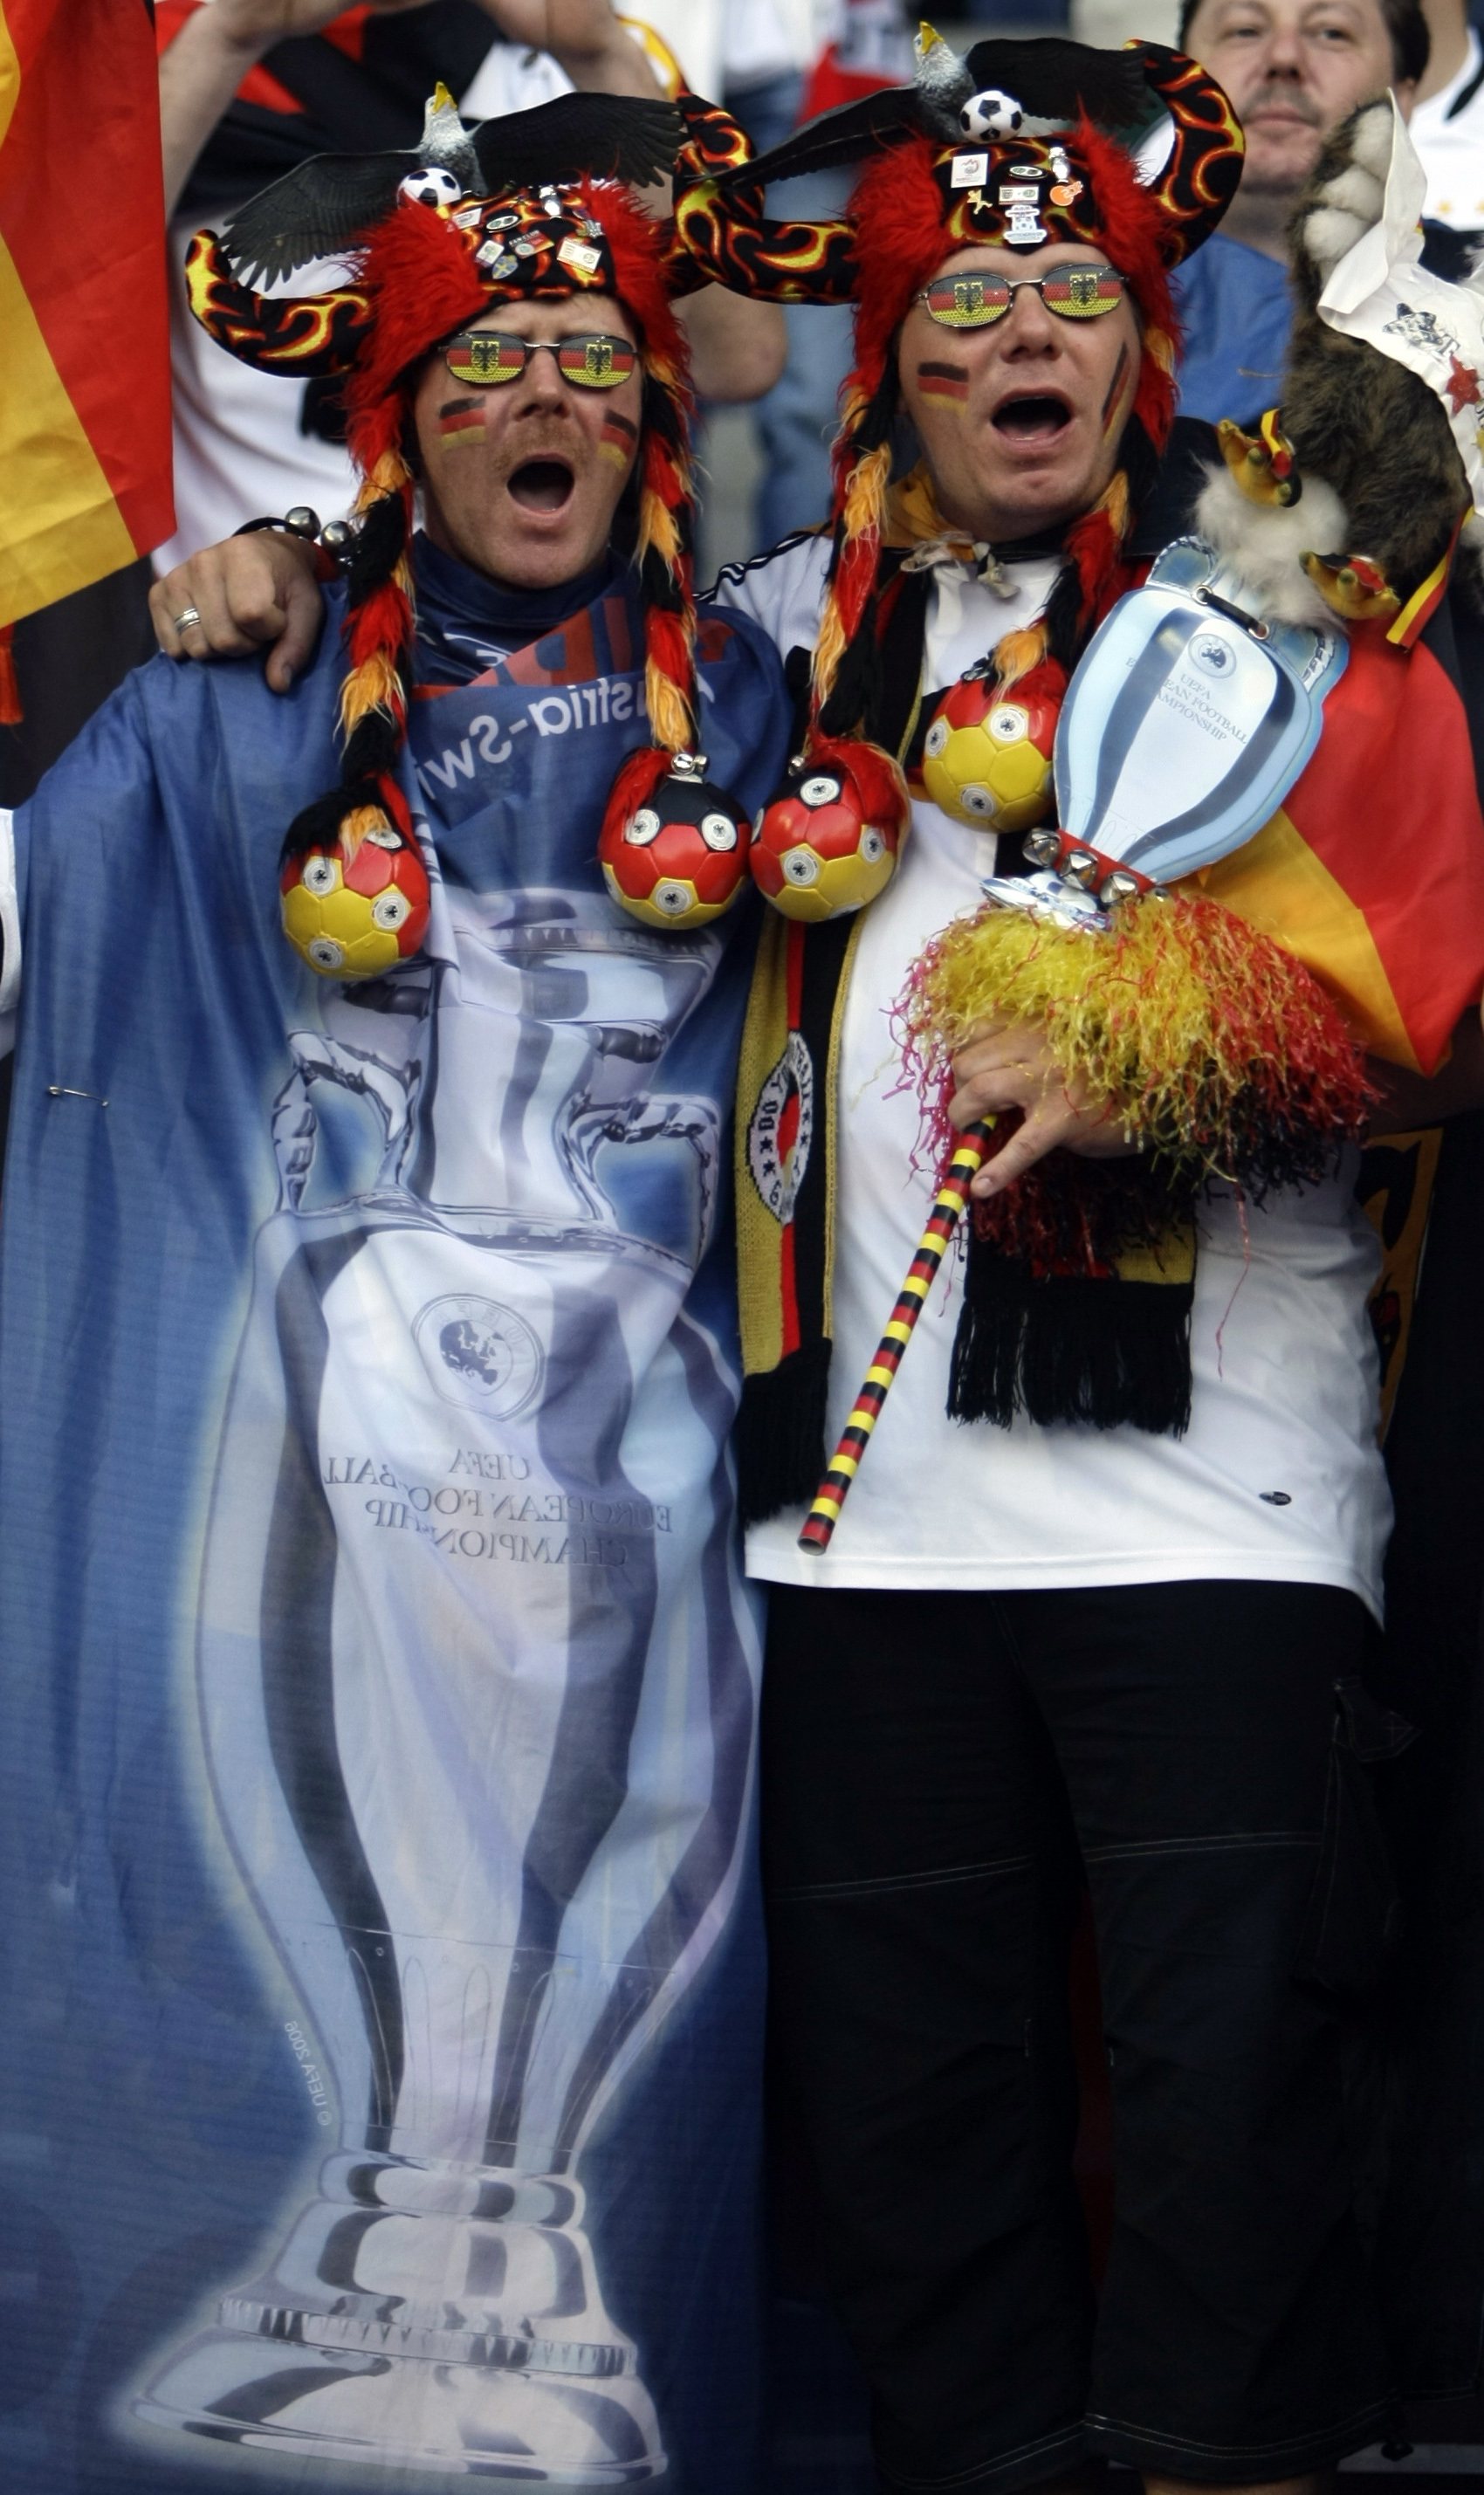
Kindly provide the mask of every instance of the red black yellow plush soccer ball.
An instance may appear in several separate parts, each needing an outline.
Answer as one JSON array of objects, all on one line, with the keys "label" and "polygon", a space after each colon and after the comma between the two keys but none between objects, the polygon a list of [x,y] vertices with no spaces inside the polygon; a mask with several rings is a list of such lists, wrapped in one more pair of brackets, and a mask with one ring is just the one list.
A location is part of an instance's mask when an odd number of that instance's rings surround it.
[{"label": "red black yellow plush soccer ball", "polygon": [[345,819],[338,840],[287,859],[280,877],[282,924],[289,940],[307,966],[323,977],[351,980],[379,975],[419,950],[429,919],[429,883],[417,844],[400,832],[380,807],[354,808]]},{"label": "red black yellow plush soccer ball", "polygon": [[618,775],[600,837],[599,859],[610,896],[627,912],[649,926],[685,931],[705,925],[730,908],[746,881],[753,833],[747,816],[730,795],[705,778],[706,756],[686,754],[661,757],[659,773],[644,768],[650,757],[641,753]]},{"label": "red black yellow plush soccer ball", "polygon": [[791,766],[782,788],[761,813],[752,852],[752,875],[770,903],[787,916],[817,922],[862,908],[881,891],[893,874],[910,809],[906,784],[896,763],[878,748],[856,740],[818,740]]},{"label": "red black yellow plush soccer ball", "polygon": [[1049,817],[1054,809],[1053,752],[1060,702],[1059,693],[1026,684],[1002,693],[988,672],[960,679],[940,700],[925,737],[920,769],[923,785],[934,803],[947,816],[990,833],[1024,833]]}]

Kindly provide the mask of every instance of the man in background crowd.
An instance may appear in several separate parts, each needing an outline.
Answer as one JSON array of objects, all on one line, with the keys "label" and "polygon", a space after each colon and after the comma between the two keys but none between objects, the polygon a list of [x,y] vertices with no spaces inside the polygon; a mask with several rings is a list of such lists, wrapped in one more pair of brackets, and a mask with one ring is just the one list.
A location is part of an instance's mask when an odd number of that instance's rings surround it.
[{"label": "man in background crowd", "polygon": [[1404,115],[1409,115],[1430,63],[1430,30],[1417,0],[1185,0],[1178,42],[1220,80],[1243,124],[1247,152],[1241,186],[1218,236],[1176,275],[1177,303],[1187,331],[1180,412],[1210,420],[1251,417],[1278,401],[1290,322],[1286,237],[1291,216],[1327,137],[1359,104],[1392,86]]}]

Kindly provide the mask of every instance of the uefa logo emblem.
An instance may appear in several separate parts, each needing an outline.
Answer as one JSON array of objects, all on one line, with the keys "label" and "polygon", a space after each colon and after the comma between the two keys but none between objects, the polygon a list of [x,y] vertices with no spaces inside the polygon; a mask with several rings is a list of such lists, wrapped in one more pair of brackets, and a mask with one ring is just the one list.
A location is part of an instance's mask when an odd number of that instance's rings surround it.
[{"label": "uefa logo emblem", "polygon": [[1190,646],[1190,654],[1194,663],[1211,676],[1221,678],[1231,673],[1235,665],[1235,655],[1229,642],[1217,634],[1207,633],[1192,640]]},{"label": "uefa logo emblem", "polygon": [[497,1302],[474,1295],[452,1294],[434,1301],[420,1311],[413,1330],[433,1384],[444,1399],[502,1420],[513,1419],[531,1402],[541,1384],[544,1364],[544,1351],[531,1328],[518,1313]]}]

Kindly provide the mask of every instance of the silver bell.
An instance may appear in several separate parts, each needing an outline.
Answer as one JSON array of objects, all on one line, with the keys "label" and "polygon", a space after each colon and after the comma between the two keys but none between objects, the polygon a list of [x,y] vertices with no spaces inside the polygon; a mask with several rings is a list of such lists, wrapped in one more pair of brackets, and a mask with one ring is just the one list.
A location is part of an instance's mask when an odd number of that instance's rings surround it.
[{"label": "silver bell", "polygon": [[1040,868],[1054,867],[1060,852],[1060,834],[1051,828],[1041,828],[1028,833],[1023,843],[1023,854],[1032,863]]},{"label": "silver bell", "polygon": [[1062,879],[1084,891],[1090,891],[1098,880],[1099,871],[1098,860],[1087,849],[1071,849],[1061,864],[1060,872]]},{"label": "silver bell", "polygon": [[1117,869],[1108,876],[1098,888],[1098,899],[1106,908],[1137,897],[1141,887],[1137,877],[1126,870]]},{"label": "silver bell", "polygon": [[285,514],[284,525],[287,530],[303,539],[311,540],[318,539],[320,533],[320,522],[317,514],[310,507],[298,506],[293,508]]}]

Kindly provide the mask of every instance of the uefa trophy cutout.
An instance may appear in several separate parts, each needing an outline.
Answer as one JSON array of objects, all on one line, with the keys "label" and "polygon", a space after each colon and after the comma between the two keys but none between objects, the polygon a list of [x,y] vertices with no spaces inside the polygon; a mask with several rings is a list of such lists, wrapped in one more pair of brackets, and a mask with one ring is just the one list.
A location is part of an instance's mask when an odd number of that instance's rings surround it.
[{"label": "uefa trophy cutout", "polygon": [[1345,670],[1349,651],[1343,634],[1254,614],[1248,587],[1206,541],[1190,536],[1173,541],[1156,560],[1145,583],[1120,599],[1094,636],[1072,678],[1056,731],[1055,775],[1064,829],[1031,832],[1023,847],[1039,871],[1028,877],[990,878],[983,888],[997,902],[1099,927],[1106,923],[1106,905],[1193,874],[1239,847],[1268,819],[1309,760],[1319,738],[1324,699]]},{"label": "uefa trophy cutout", "polygon": [[[203,1560],[198,1687],[214,1799],[243,1884],[301,2004],[296,2024],[326,2088],[325,2157],[312,2189],[284,2212],[267,2264],[155,2367],[134,2414],[236,2444],[382,2466],[586,2486],[640,2484],[666,2466],[639,2352],[610,2316],[586,2226],[580,2154],[599,2115],[702,1967],[727,1921],[743,1853],[757,1654],[718,1485],[732,1397],[714,1340],[681,1307],[710,1214],[720,1138],[715,1101],[649,1093],[645,1077],[710,974],[714,943],[620,927],[601,897],[558,891],[479,895],[437,887],[432,958],[372,987],[330,992],[322,1032],[302,1034],[273,1120],[282,1199],[259,1237],[253,1295],[226,1414]],[[335,1121],[371,1117],[384,1146],[376,1183],[334,1201],[325,1165]],[[656,1206],[689,1205],[688,1236],[664,1240]]]}]

